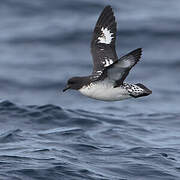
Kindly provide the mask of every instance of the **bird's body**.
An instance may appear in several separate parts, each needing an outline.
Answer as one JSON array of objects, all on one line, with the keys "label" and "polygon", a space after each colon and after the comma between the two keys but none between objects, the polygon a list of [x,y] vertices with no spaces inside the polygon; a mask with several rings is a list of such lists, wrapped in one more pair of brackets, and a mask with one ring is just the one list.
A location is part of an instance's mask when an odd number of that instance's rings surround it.
[{"label": "bird's body", "polygon": [[129,93],[125,87],[126,86],[122,86],[115,88],[113,87],[113,83],[106,80],[99,82],[92,83],[86,86],[84,86],[80,89],[79,90],[82,94],[88,97],[99,100],[108,101],[117,101],[126,99],[132,97],[129,94]]},{"label": "bird's body", "polygon": [[115,49],[116,31],[117,31],[115,18],[111,6],[106,6],[102,12],[97,22],[94,30],[93,37],[91,43],[91,52],[92,54],[94,67],[93,68],[93,72],[90,76],[78,77],[74,77],[68,80],[67,86],[64,90],[70,89],[74,89],[79,91],[85,96],[99,100],[108,101],[117,101],[127,99],[132,97],[136,98],[149,95],[153,92],[140,83],[136,84],[128,84],[124,82],[129,72],[137,63],[140,59],[142,52],[141,47],[135,50],[118,59]]}]

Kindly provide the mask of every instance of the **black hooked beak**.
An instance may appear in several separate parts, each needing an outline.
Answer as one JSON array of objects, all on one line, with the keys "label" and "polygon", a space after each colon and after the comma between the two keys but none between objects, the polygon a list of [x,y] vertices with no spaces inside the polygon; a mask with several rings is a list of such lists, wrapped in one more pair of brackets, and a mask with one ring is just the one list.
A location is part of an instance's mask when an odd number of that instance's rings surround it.
[{"label": "black hooked beak", "polygon": [[70,86],[66,86],[63,90],[63,92],[64,92],[69,89],[70,89]]}]

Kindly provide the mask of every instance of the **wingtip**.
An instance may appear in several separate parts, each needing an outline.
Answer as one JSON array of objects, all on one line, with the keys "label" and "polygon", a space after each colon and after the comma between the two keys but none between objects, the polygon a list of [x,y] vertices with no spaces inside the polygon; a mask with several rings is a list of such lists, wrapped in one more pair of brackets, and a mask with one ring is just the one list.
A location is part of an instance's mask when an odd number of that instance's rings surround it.
[{"label": "wingtip", "polygon": [[112,6],[110,5],[106,5],[105,8],[110,9],[112,9]]},{"label": "wingtip", "polygon": [[133,51],[141,52],[142,54],[143,49],[142,48],[138,48]]},{"label": "wingtip", "polygon": [[142,56],[142,50],[143,52],[142,48],[138,48],[129,53],[129,54],[133,55],[138,61]]},{"label": "wingtip", "polygon": [[102,12],[104,12],[106,15],[109,11],[110,12],[114,14],[113,9],[111,5],[106,5],[108,6],[105,6]]},{"label": "wingtip", "polygon": [[141,58],[143,50],[142,48],[137,48],[138,53],[139,51],[140,57]]}]

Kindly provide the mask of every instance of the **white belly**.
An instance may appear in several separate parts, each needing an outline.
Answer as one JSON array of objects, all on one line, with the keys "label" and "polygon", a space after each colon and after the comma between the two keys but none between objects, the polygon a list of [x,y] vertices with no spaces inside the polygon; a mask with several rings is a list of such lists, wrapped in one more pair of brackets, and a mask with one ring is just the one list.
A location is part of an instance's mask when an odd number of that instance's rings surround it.
[{"label": "white belly", "polygon": [[108,101],[117,101],[126,99],[131,97],[126,89],[122,88],[123,87],[118,87],[114,88],[112,83],[108,83],[105,81],[103,82],[98,82],[94,84],[89,85],[91,86],[86,86],[82,87],[79,91],[84,95],[89,97],[92,98],[99,100]]}]

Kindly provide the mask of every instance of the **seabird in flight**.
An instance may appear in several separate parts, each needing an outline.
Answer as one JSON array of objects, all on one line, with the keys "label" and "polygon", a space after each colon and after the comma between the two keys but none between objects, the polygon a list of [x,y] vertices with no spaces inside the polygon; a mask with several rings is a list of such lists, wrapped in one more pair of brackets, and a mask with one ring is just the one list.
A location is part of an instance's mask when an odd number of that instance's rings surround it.
[{"label": "seabird in flight", "polygon": [[68,89],[72,89],[80,91],[84,95],[98,100],[109,101],[117,101],[133,97],[136,98],[149,95],[153,92],[141,83],[133,84],[125,83],[124,81],[128,75],[130,71],[136,64],[140,59],[142,53],[142,49],[140,48],[134,50],[119,59],[116,53],[115,46],[117,27],[116,29],[117,24],[111,6],[106,6],[100,15],[95,27],[91,43],[91,51],[93,59],[93,70],[92,74],[88,76],[78,77],[73,77],[68,80],[66,88],[62,90],[65,91]]}]

